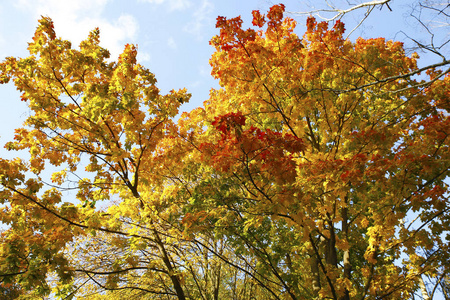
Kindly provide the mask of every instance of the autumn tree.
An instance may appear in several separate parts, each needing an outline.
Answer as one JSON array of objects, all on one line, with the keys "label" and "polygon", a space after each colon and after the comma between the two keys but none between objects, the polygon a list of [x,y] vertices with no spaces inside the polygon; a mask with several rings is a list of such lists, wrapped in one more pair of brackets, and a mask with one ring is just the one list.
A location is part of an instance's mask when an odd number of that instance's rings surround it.
[{"label": "autumn tree", "polygon": [[[198,181],[189,214],[185,218],[185,225],[193,231],[214,230],[219,236],[224,234],[242,256],[241,261],[254,269],[253,278],[270,293],[267,299],[374,299],[409,298],[419,291],[422,275],[433,277],[448,273],[449,227],[448,185],[449,165],[449,75],[436,67],[448,65],[448,60],[421,70],[417,66],[417,53],[407,56],[401,43],[380,38],[367,40],[359,38],[354,42],[344,38],[344,24],[337,21],[331,29],[327,23],[308,18],[306,33],[301,37],[295,33],[296,21],[283,17],[284,5],[275,5],[266,15],[253,11],[253,28],[245,30],[239,17],[230,19],[219,17],[217,23],[220,33],[210,41],[216,50],[211,59],[212,75],[220,81],[221,89],[213,90],[204,107],[185,115],[179,124],[187,129],[183,136],[188,140],[196,140],[195,161],[203,161],[203,180]],[[413,77],[426,69],[427,78],[421,81]],[[429,250],[435,247],[439,250],[427,257],[421,249]],[[255,257],[255,261],[247,260],[247,256]]]},{"label": "autumn tree", "polygon": [[[421,69],[431,69],[440,66],[443,71],[439,76],[433,78],[439,78],[450,72],[449,64],[450,60],[450,43],[448,32],[450,25],[450,6],[448,1],[436,0],[413,0],[404,2],[396,0],[360,0],[354,1],[329,0],[325,1],[302,1],[298,6],[298,10],[288,12],[292,16],[313,16],[320,20],[330,23],[337,21],[352,21],[353,25],[346,33],[346,37],[353,37],[357,34],[364,31],[363,27],[368,23],[375,24],[379,23],[379,18],[392,19],[401,15],[404,22],[392,22],[389,34],[395,34],[396,39],[404,41],[404,48],[408,53],[417,52],[426,58],[420,61]],[[370,35],[370,29],[365,33]],[[368,25],[373,26],[377,29],[376,25]]]},{"label": "autumn tree", "polygon": [[[162,141],[169,138],[174,128],[173,118],[178,112],[179,106],[191,97],[185,90],[173,91],[166,95],[160,95],[153,73],[136,62],[137,48],[127,44],[117,62],[108,61],[109,52],[99,46],[99,30],[93,30],[78,50],[72,49],[70,42],[57,38],[50,19],[42,17],[33,39],[28,48],[31,56],[24,58],[7,58],[1,65],[1,79],[3,83],[12,80],[31,110],[24,127],[16,130],[15,140],[6,145],[7,150],[29,150],[29,160],[18,159],[12,160],[1,159],[1,223],[7,227],[1,234],[0,259],[0,278],[3,286],[19,285],[26,291],[33,291],[33,295],[44,295],[52,292],[61,297],[72,297],[87,281],[104,290],[125,289],[140,290],[156,297],[163,295],[186,299],[178,263],[173,256],[180,242],[172,237],[171,220],[165,220],[165,212],[180,209],[175,202],[171,203],[158,196],[158,181],[163,180],[165,172],[157,162]],[[122,284],[127,276],[141,279]],[[100,201],[109,201],[103,208],[97,208]]]}]

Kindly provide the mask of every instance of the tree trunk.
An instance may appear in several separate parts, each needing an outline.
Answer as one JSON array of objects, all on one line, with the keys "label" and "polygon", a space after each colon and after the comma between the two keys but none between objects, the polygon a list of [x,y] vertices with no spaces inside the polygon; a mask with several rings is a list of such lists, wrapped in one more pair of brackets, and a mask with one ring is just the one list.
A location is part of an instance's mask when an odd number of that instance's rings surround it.
[{"label": "tree trunk", "polygon": [[[347,279],[351,280],[351,272],[352,268],[350,260],[350,253],[349,249],[345,250],[344,251],[343,256],[344,272],[343,276],[346,280]],[[345,206],[341,211],[342,219],[342,231],[344,240],[348,242],[348,216],[347,214],[348,210]],[[350,300],[350,295],[349,291],[345,288],[344,296],[340,299],[343,300]],[[345,200],[347,203],[347,198]]]},{"label": "tree trunk", "polygon": [[336,243],[336,239],[333,222],[331,221],[328,222],[329,227],[330,237],[329,239],[326,239],[326,250],[325,257],[326,263],[333,266],[337,266],[337,258]]},{"label": "tree trunk", "polygon": [[319,269],[319,259],[315,253],[314,252],[311,256],[311,264],[310,264],[312,276],[312,284],[313,292],[314,296],[317,296],[321,288],[320,278]]},{"label": "tree trunk", "polygon": [[419,281],[419,285],[422,295],[423,300],[431,300],[431,299],[426,289],[425,283],[422,277],[423,276],[420,276],[418,277]]},{"label": "tree trunk", "polygon": [[153,229],[153,233],[154,233],[157,246],[162,256],[163,261],[168,270],[170,279],[171,279],[173,285],[176,293],[179,300],[185,300],[184,290],[183,289],[180,281],[173,267],[169,257],[163,243],[162,242],[157,231]]}]

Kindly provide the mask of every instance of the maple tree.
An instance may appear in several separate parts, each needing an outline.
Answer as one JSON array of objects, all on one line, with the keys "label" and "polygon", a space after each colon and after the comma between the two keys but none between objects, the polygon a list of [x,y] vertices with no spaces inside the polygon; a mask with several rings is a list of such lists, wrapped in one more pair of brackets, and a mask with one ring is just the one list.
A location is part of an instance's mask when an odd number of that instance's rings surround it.
[{"label": "maple tree", "polygon": [[[381,39],[358,39],[353,43],[343,37],[344,25],[338,21],[331,29],[326,22],[317,23],[313,17],[308,19],[306,32],[302,39],[294,31],[296,25],[293,19],[283,17],[284,5],[271,7],[266,17],[257,11],[252,12],[254,29],[243,30],[241,18],[218,18],[217,26],[221,33],[210,42],[217,49],[211,60],[213,76],[220,80],[221,89],[214,90],[204,107],[185,117],[208,129],[199,134],[201,157],[212,169],[198,191],[198,218],[189,219],[188,225],[195,228],[208,214],[212,229],[235,239],[237,248],[258,260],[252,266],[262,278],[275,284],[266,286],[273,298],[306,299],[316,298],[355,299],[410,298],[418,289],[423,277],[447,273],[449,240],[448,231],[449,218],[448,197],[449,153],[449,75],[436,68],[448,64],[448,60],[420,70],[417,66],[417,54],[407,57],[401,43]],[[421,81],[412,77],[426,70],[429,77]],[[424,255],[423,249],[429,250],[436,249],[431,256]]]},{"label": "maple tree", "polygon": [[350,2],[341,0],[329,0],[325,1],[302,1],[296,10],[288,13],[295,16],[313,16],[320,20],[331,22],[339,20],[353,24],[345,33],[346,39],[359,33],[364,34],[364,25],[378,29],[379,16],[376,11],[383,11],[383,17],[394,19],[399,17],[398,13],[402,12],[403,24],[395,22],[389,25],[389,31],[380,35],[395,33],[396,39],[405,41],[404,45],[405,51],[410,53],[417,51],[421,56],[422,69],[432,69],[437,64],[446,68],[439,76],[443,76],[450,72],[449,45],[450,41],[447,34],[450,23],[450,6],[445,1],[433,0],[412,0],[407,2],[407,6],[402,7],[401,1],[383,0],[359,0]]},{"label": "maple tree", "polygon": [[99,32],[96,28],[76,51],[69,42],[56,37],[51,20],[43,17],[29,46],[30,56],[22,59],[9,57],[0,66],[0,82],[13,81],[32,112],[22,128],[16,130],[15,140],[4,146],[10,150],[28,151],[29,159],[0,159],[1,201],[0,222],[8,226],[1,233],[0,258],[0,291],[16,299],[52,294],[64,299],[82,296],[87,299],[302,299],[368,299],[409,298],[421,288],[422,277],[448,279],[449,227],[448,183],[449,167],[449,75],[437,69],[446,62],[427,69],[427,78],[422,81],[413,77],[423,71],[417,67],[418,55],[407,56],[401,43],[379,39],[350,41],[343,37],[344,25],[337,21],[332,28],[309,17],[303,38],[295,33],[296,22],[284,16],[284,5],[274,5],[266,15],[253,11],[253,28],[244,31],[242,19],[218,17],[219,34],[210,41],[216,50],[211,59],[212,73],[222,87],[212,91],[204,106],[187,112],[175,121],[180,105],[191,97],[185,89],[160,95],[154,75],[136,61],[137,48],[128,44],[116,63],[108,60],[109,52],[99,46]]},{"label": "maple tree", "polygon": [[[50,19],[42,18],[29,48],[30,56],[24,59],[8,58],[2,63],[2,83],[11,80],[22,93],[22,100],[27,102],[31,111],[24,128],[17,129],[15,140],[5,146],[10,150],[29,149],[29,162],[21,160],[1,160],[2,210],[0,221],[9,227],[2,232],[1,255],[1,279],[3,284],[20,284],[24,290],[33,290],[36,295],[47,294],[52,290],[58,296],[73,296],[77,287],[72,280],[78,272],[104,289],[113,289],[117,287],[121,274],[145,272],[153,279],[140,289],[150,293],[175,295],[184,300],[180,277],[176,270],[176,263],[169,257],[175,242],[170,242],[170,222],[162,222],[165,210],[177,209],[176,203],[162,203],[157,197],[157,182],[161,177],[155,164],[158,160],[158,144],[170,135],[174,128],[173,119],[182,103],[188,101],[190,96],[185,90],[173,91],[166,95],[160,95],[154,75],[136,62],[137,48],[127,44],[117,62],[108,62],[109,52],[99,46],[99,29],[92,31],[87,39],[81,43],[79,51],[72,49],[70,42],[57,38]],[[96,201],[114,201],[107,209],[96,209]],[[144,269],[139,257],[148,254],[148,263]],[[44,184],[45,172],[51,172],[51,182]],[[51,287],[48,278],[54,278],[57,284]],[[143,188],[154,179],[155,186]],[[65,192],[76,189],[76,195]],[[157,211],[153,209],[157,204],[162,208]],[[145,197],[151,191],[155,197]],[[143,255],[138,251],[149,248]],[[81,264],[79,258],[85,259]]]}]

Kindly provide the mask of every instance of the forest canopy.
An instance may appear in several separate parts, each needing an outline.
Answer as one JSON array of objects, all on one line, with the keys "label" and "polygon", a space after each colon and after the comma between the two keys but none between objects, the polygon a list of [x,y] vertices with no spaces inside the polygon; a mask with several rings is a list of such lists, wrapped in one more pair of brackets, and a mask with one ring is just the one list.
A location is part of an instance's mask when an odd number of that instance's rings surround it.
[{"label": "forest canopy", "polygon": [[448,181],[450,161],[450,74],[439,67],[448,66],[448,60],[419,69],[417,52],[407,55],[402,43],[381,38],[348,40],[343,22],[326,23],[309,16],[306,21],[306,32],[299,34],[295,22],[280,3],[265,13],[253,11],[252,27],[244,30],[242,18],[218,17],[216,26],[220,32],[209,41],[215,51],[210,60],[212,75],[221,84],[200,107],[180,114],[180,108],[191,96],[185,88],[162,94],[151,71],[136,61],[137,47],[127,44],[117,61],[110,61],[108,51],[100,46],[100,30],[95,28],[76,50],[69,41],[57,37],[51,19],[43,16],[28,47],[28,58],[6,57],[0,66],[0,82],[14,84],[31,111],[22,128],[16,128],[14,140],[4,146],[9,150],[28,154],[15,159],[0,159],[0,241],[0,296],[6,299],[31,299],[51,295],[60,299],[310,299],[411,299],[418,293],[425,299],[440,294],[449,299],[450,210]]}]

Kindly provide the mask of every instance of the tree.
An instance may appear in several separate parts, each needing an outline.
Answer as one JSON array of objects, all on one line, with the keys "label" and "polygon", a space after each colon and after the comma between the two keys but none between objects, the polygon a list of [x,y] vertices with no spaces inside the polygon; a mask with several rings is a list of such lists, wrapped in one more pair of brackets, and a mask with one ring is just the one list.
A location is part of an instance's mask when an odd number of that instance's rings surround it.
[{"label": "tree", "polygon": [[[220,34],[210,41],[216,50],[211,60],[212,74],[220,80],[221,89],[213,91],[204,108],[192,114],[192,123],[208,128],[199,137],[203,162],[214,167],[210,173],[204,172],[204,179],[196,197],[198,210],[208,214],[215,229],[235,240],[236,247],[242,247],[247,255],[255,255],[257,263],[252,266],[268,284],[262,283],[274,298],[305,299],[366,299],[409,298],[417,291],[422,275],[447,274],[448,234],[448,185],[445,181],[449,174],[448,137],[449,128],[448,75],[428,65],[427,80],[419,81],[412,76],[422,71],[417,66],[418,54],[407,57],[401,43],[381,39],[358,39],[354,44],[343,37],[344,25],[337,21],[331,30],[326,23],[309,18],[303,40],[294,33],[295,23],[291,18],[283,18],[283,5],[273,6],[266,16],[253,12],[253,24],[257,29],[243,30],[241,18],[218,18]],[[420,254],[419,248],[430,249],[436,244],[442,250],[430,259]],[[194,227],[200,222],[193,218],[189,223]],[[435,67],[449,64],[445,61]]]},{"label": "tree", "polygon": [[[94,30],[80,45],[80,50],[72,50],[70,42],[57,38],[50,19],[42,18],[29,48],[30,56],[24,59],[8,58],[0,65],[3,84],[12,79],[32,111],[24,127],[16,130],[15,141],[5,145],[10,150],[28,149],[30,157],[28,164],[22,160],[1,160],[1,201],[4,206],[0,221],[9,227],[2,232],[1,255],[1,279],[5,284],[16,283],[38,295],[50,293],[49,277],[57,280],[54,293],[63,296],[72,296],[78,287],[73,280],[74,276],[87,278],[105,290],[121,288],[122,274],[132,274],[152,279],[143,286],[124,286],[157,295],[166,294],[185,299],[177,264],[171,256],[177,246],[177,240],[172,239],[170,221],[163,221],[165,211],[179,208],[175,203],[166,203],[161,199],[145,196],[151,191],[156,198],[158,183],[151,187],[146,183],[163,179],[157,165],[160,142],[171,136],[174,126],[172,119],[178,112],[178,107],[191,96],[184,90],[172,91],[167,95],[160,95],[153,74],[136,62],[137,48],[127,44],[117,63],[107,61],[110,53],[99,46],[99,30]],[[96,209],[97,201],[111,201],[108,210]],[[51,183],[46,184],[41,176],[48,169],[51,173]],[[76,196],[63,191],[77,190]],[[29,173],[36,178],[25,179]]]},{"label": "tree", "polygon": [[[450,25],[450,6],[448,1],[432,0],[426,0],[404,1],[406,2],[387,0],[373,0],[369,1],[361,0],[354,2],[338,0],[325,0],[327,1],[312,2],[306,1],[299,5],[301,11],[289,12],[293,15],[307,16],[312,15],[319,19],[330,23],[339,20],[353,20],[355,24],[346,36],[348,37],[354,33],[371,19],[376,18],[374,11],[376,8],[386,11],[386,17],[390,17],[389,15],[400,8],[404,11],[403,17],[407,24],[403,28],[394,26],[391,33],[396,32],[396,37],[405,40],[405,49],[412,53],[416,51],[423,55],[426,59],[422,60],[422,64],[421,71],[438,67],[444,68],[441,77],[450,72],[449,63],[450,65],[449,53],[450,40],[448,38],[448,28]],[[390,8],[395,4],[404,5],[402,6]]]},{"label": "tree", "polygon": [[344,38],[344,25],[338,21],[332,28],[309,17],[303,39],[295,33],[296,22],[284,16],[284,5],[274,5],[266,15],[253,11],[253,29],[243,30],[241,18],[218,18],[219,35],[210,40],[216,50],[211,59],[212,75],[220,81],[221,88],[213,91],[204,106],[174,119],[181,104],[190,98],[185,89],[160,96],[153,73],[136,62],[137,48],[127,44],[117,63],[108,61],[108,52],[99,46],[99,31],[95,29],[76,51],[68,42],[56,37],[50,18],[41,19],[30,47],[28,59],[7,58],[0,66],[1,82],[13,81],[32,111],[23,128],[16,129],[16,139],[5,146],[11,150],[28,150],[30,159],[0,160],[2,214],[0,221],[8,226],[2,233],[0,251],[0,279],[3,288],[32,296],[53,294],[61,298],[120,299],[352,299],[408,298],[420,289],[421,278],[448,275],[449,214],[447,178],[449,174],[449,75],[431,67],[424,82],[412,77],[420,71],[417,66],[418,55],[407,56],[401,43],[378,39],[350,41]]}]

